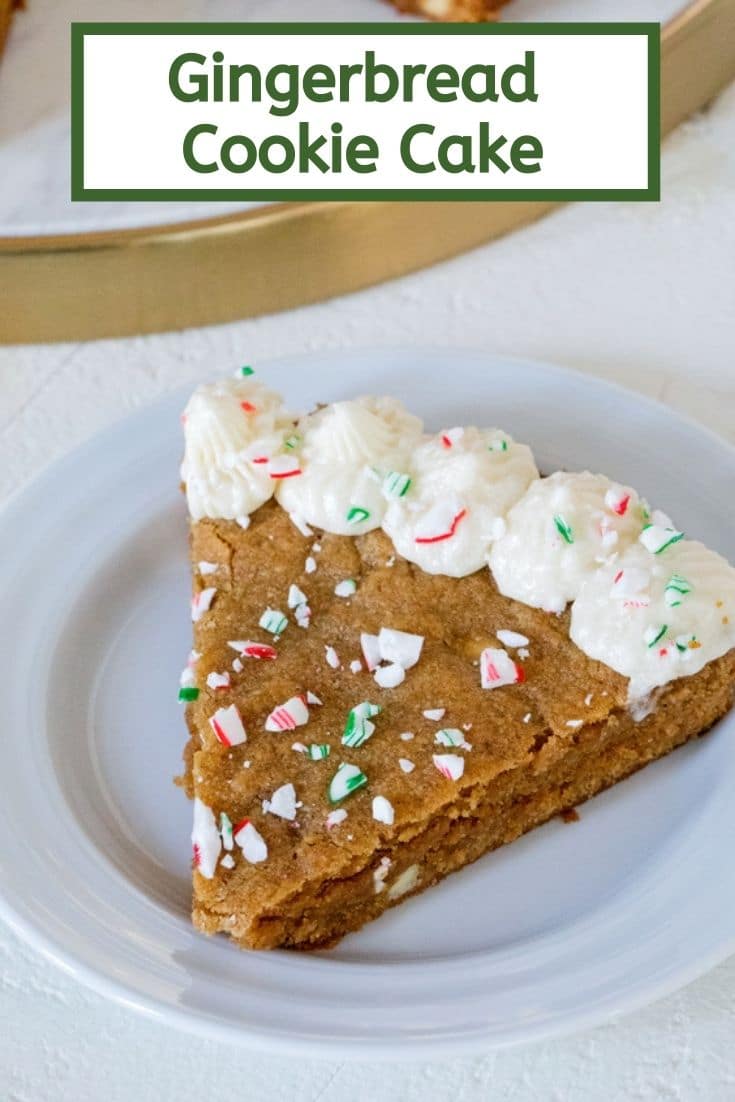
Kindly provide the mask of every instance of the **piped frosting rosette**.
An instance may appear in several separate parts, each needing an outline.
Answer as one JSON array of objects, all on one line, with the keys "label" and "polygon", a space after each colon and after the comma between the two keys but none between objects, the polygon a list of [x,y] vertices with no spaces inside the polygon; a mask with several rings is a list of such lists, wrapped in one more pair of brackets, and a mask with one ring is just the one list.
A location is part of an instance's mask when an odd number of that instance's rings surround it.
[{"label": "piped frosting rosette", "polygon": [[521,499],[509,512],[505,534],[494,543],[488,560],[499,591],[504,595],[550,612],[559,613],[574,599],[587,576],[636,540],[646,522],[647,510],[635,491],[612,482],[604,476],[584,471],[576,473],[559,472],[533,482]]},{"label": "piped frosting rosette", "polygon": [[279,481],[293,465],[283,444],[287,434],[293,427],[293,418],[284,410],[282,398],[249,375],[241,376],[200,386],[193,394],[184,412],[185,453],[180,476],[185,484],[189,511],[194,521],[206,517],[235,520],[245,525],[250,514],[272,496]]},{"label": "piped frosting rosette", "polygon": [[415,449],[411,464],[411,482],[402,492],[392,496],[383,520],[383,527],[399,553],[428,573],[460,577],[477,571],[485,564],[491,543],[504,531],[504,517],[538,473],[531,451],[499,430],[470,427],[451,429],[428,438]]},{"label": "piped frosting rosette", "polygon": [[589,656],[598,660],[630,679],[629,696],[632,701],[646,697],[652,690],[676,678],[693,674],[735,646],[735,570],[725,559],[699,542],[686,540],[669,525],[652,524],[642,532],[641,538],[613,561],[587,574],[572,606],[570,635],[573,641]]},{"label": "piped frosting rosette", "polygon": [[277,500],[294,518],[336,534],[358,535],[379,527],[388,504],[383,488],[402,476],[421,437],[422,422],[407,411],[398,400],[384,397],[363,397],[348,401],[335,402],[301,419],[296,430],[300,439],[297,449],[301,474],[297,477],[283,481],[277,492]]}]

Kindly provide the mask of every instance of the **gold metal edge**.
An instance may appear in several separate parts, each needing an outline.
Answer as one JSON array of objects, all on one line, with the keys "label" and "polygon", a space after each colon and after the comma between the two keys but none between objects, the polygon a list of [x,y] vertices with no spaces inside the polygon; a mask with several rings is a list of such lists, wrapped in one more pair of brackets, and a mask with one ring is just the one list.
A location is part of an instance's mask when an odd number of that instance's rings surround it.
[{"label": "gold metal edge", "polygon": [[[82,340],[134,335],[214,324],[285,310],[355,291],[441,261],[538,219],[559,204],[531,200],[527,202],[337,202],[280,204],[215,218],[136,229],[52,236],[0,237],[0,284],[3,307],[0,316],[0,343]],[[664,28],[662,36],[662,133],[666,133],[708,102],[735,77],[735,3],[731,0],[696,0]]]}]

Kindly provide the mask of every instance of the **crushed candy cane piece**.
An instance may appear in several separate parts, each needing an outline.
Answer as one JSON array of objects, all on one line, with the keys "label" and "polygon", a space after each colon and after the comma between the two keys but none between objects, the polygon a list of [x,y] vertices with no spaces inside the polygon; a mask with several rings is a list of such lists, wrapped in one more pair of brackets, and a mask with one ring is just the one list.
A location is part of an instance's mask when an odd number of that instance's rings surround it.
[{"label": "crushed candy cane piece", "polygon": [[248,738],[238,709],[234,703],[227,707],[218,709],[209,720],[209,724],[220,742],[227,747],[244,743]]},{"label": "crushed candy cane piece", "polygon": [[243,855],[248,862],[252,864],[260,863],[266,860],[268,855],[268,848],[263,838],[249,819],[245,818],[234,827],[234,839],[242,851]]},{"label": "crushed candy cane piece", "polygon": [[329,812],[326,818],[326,825],[329,830],[343,822],[347,819],[348,814],[345,808],[339,808]]},{"label": "crushed candy cane piece", "polygon": [[624,516],[628,509],[631,498],[631,493],[617,484],[613,484],[606,492],[604,500],[606,507],[619,516]]},{"label": "crushed candy cane piece", "polygon": [[330,756],[331,750],[331,746],[328,744],[317,744],[313,743],[304,748],[306,755],[309,759],[314,761],[319,760],[324,760]]},{"label": "crushed candy cane piece", "polygon": [[383,479],[381,488],[383,496],[388,500],[397,500],[404,496],[408,491],[411,485],[412,481],[411,477],[407,474],[393,471],[389,471]]},{"label": "crushed candy cane piece", "polygon": [[497,438],[488,444],[488,450],[492,452],[504,452],[508,450],[508,441],[503,438]]},{"label": "crushed candy cane piece", "polygon": [[423,716],[432,721],[440,721],[444,716],[446,712],[446,708],[436,708],[434,709],[427,709],[422,712]]},{"label": "crushed candy cane piece", "polygon": [[179,688],[178,696],[178,700],[182,702],[193,702],[197,700],[200,694],[200,690],[194,686],[183,686]]},{"label": "crushed candy cane piece", "polygon": [[294,696],[283,704],[276,707],[268,716],[265,723],[265,730],[270,731],[292,730],[307,723],[309,719],[309,713],[307,705],[302,696]]},{"label": "crushed candy cane piece", "polygon": [[572,528],[561,514],[557,514],[553,518],[554,525],[558,533],[565,542],[570,545],[574,543],[574,536]]},{"label": "crushed candy cane piece", "polygon": [[333,669],[339,669],[341,665],[339,657],[334,647],[330,645],[325,645],[325,658],[328,665]]},{"label": "crushed candy cane piece", "polygon": [[399,765],[402,771],[407,774],[411,773],[415,768],[415,764],[411,760],[403,758],[399,758]]},{"label": "crushed candy cane piece", "polygon": [[381,659],[381,654],[379,640],[379,636],[363,632],[360,636],[360,642],[365,661],[368,671],[372,672],[380,663]]},{"label": "crushed candy cane piece", "polygon": [[317,565],[315,559],[311,555],[306,558],[304,567],[305,573],[310,574],[314,573],[317,569]]},{"label": "crushed candy cane piece", "polygon": [[193,827],[191,836],[194,866],[204,878],[211,879],[214,875],[222,846],[220,835],[213,811],[196,796],[194,802]]},{"label": "crushed candy cane piece", "polygon": [[399,664],[404,670],[411,668],[418,662],[424,643],[424,637],[390,628],[381,627],[378,637],[378,645],[380,657],[383,661]]},{"label": "crushed candy cane piece", "polygon": [[359,659],[355,659],[350,662],[350,669],[353,674],[356,674],[362,671],[362,663]]},{"label": "crushed candy cane piece", "polygon": [[220,834],[222,841],[223,847],[228,851],[232,850],[233,846],[233,826],[229,817],[225,812],[221,812],[220,817]]},{"label": "crushed candy cane piece", "polygon": [[373,798],[372,803],[372,813],[373,819],[387,825],[392,825],[394,821],[394,809],[390,802],[383,796],[378,795]]},{"label": "crushed candy cane piece", "polygon": [[288,620],[283,612],[268,607],[261,616],[259,622],[259,626],[273,635],[280,635],[286,628],[288,624]]},{"label": "crushed candy cane piece", "polygon": [[236,377],[247,377],[251,376],[255,374],[254,369],[249,365],[244,365],[238,369],[236,373]]},{"label": "crushed candy cane piece", "polygon": [[415,736],[413,732],[407,732],[409,731],[400,733],[399,738],[403,741],[409,741],[413,740]]},{"label": "crushed candy cane piece", "polygon": [[240,673],[244,668],[242,661],[236,657],[232,663],[232,668],[235,672]]},{"label": "crushed candy cane piece", "polygon": [[669,579],[664,590],[664,596],[667,606],[672,607],[677,607],[681,605],[683,598],[691,593],[692,588],[689,582],[683,576],[674,573]]},{"label": "crushed candy cane piece", "polygon": [[357,585],[354,579],[345,579],[336,584],[334,589],[334,593],[336,596],[344,598],[352,596],[356,591]]},{"label": "crushed candy cane piece", "polygon": [[304,605],[308,604],[308,599],[301,589],[296,584],[291,584],[288,593],[287,602],[289,609],[295,609],[300,605]]},{"label": "crushed candy cane piece", "polygon": [[269,475],[271,479],[284,479],[294,477],[302,474],[302,471],[295,456],[289,455],[277,455],[269,460],[268,467]]},{"label": "crushed candy cane piece", "polygon": [[286,783],[275,790],[270,800],[266,799],[262,801],[262,809],[264,813],[269,813],[289,821],[295,820],[297,809],[302,806],[296,797],[295,789],[292,783]]},{"label": "crushed candy cane piece", "polygon": [[684,538],[684,534],[669,526],[656,523],[649,523],[643,529],[638,540],[652,553],[657,555]]},{"label": "crushed candy cane piece", "polygon": [[428,510],[422,522],[423,526],[420,533],[413,538],[417,544],[430,544],[443,541],[452,538],[455,534],[460,523],[467,514],[467,509],[461,505],[454,498],[446,501],[439,501]]},{"label": "crushed candy cane piece", "polygon": [[449,448],[457,444],[464,437],[464,427],[458,426],[443,431],[441,434],[441,440],[444,446]]},{"label": "crushed candy cane piece", "polygon": [[197,568],[200,575],[207,576],[216,573],[219,568],[219,564],[214,562],[205,561],[201,561],[197,564]]},{"label": "crushed candy cane piece", "polygon": [[192,598],[191,605],[191,617],[193,622],[198,622],[207,611],[211,608],[212,602],[217,591],[216,587],[209,587],[201,590]]},{"label": "crushed candy cane piece", "polygon": [[249,528],[251,522],[249,515],[240,515],[235,518],[236,522],[241,529],[246,530]]},{"label": "crushed candy cane piece", "polygon": [[664,624],[658,626],[652,625],[647,628],[643,636],[645,644],[649,649],[656,645],[665,635],[668,629],[668,625]]},{"label": "crushed candy cane piece", "polygon": [[235,863],[234,859],[230,853],[226,853],[222,858],[220,862],[220,866],[229,869],[235,868]]},{"label": "crushed candy cane piece", "polygon": [[241,658],[246,657],[264,660],[274,660],[278,657],[278,653],[276,649],[270,645],[248,640],[234,640],[228,642],[228,646],[237,652]]},{"label": "crushed candy cane piece", "polygon": [[346,516],[347,523],[356,525],[360,524],[369,519],[370,515],[369,510],[359,506],[353,506],[348,509]]},{"label": "crushed candy cane piece", "polygon": [[522,667],[511,658],[504,649],[497,648],[486,648],[480,655],[481,685],[483,689],[492,689],[507,685],[521,683],[525,680],[525,674]]},{"label": "crushed candy cane piece", "polygon": [[323,702],[316,694],[309,690],[306,694],[306,703],[309,705],[315,705],[322,706]]},{"label": "crushed candy cane piece", "polygon": [[529,639],[525,636],[517,632],[510,630],[502,629],[496,632],[496,638],[506,646],[514,648],[522,648],[527,647],[529,643]]},{"label": "crushed candy cane piece", "polygon": [[367,784],[367,777],[357,766],[347,763],[342,763],[330,782],[328,790],[328,796],[331,803],[337,803],[344,799],[358,789]]},{"label": "crushed candy cane piece", "polygon": [[460,779],[464,772],[464,759],[457,755],[451,754],[434,754],[432,757],[435,766],[441,774],[449,780],[456,781]]},{"label": "crushed candy cane piece", "polygon": [[228,688],[230,685],[230,676],[228,672],[220,673],[213,671],[207,675],[206,683],[209,688],[213,690],[220,690]]},{"label": "crushed candy cane piece", "polygon": [[692,634],[684,634],[676,637],[675,640],[675,645],[678,651],[683,653],[701,648],[701,644],[697,639],[696,635]]},{"label": "crushed candy cane piece", "polygon": [[471,749],[470,744],[465,741],[462,731],[456,728],[447,728],[436,731],[435,738],[435,742],[440,745],[447,747],[453,747],[467,749]]},{"label": "crushed candy cane piece", "polygon": [[364,744],[371,737],[375,730],[375,726],[370,720],[381,712],[381,707],[366,701],[353,707],[349,712],[342,738],[343,746],[358,747]]},{"label": "crushed candy cane piece", "polygon": [[381,688],[394,688],[401,684],[405,679],[405,669],[397,663],[393,663],[388,665],[382,666],[375,670],[374,675],[374,679]]},{"label": "crushed candy cane piece", "polygon": [[311,620],[311,608],[307,605],[301,604],[296,607],[294,611],[294,618],[298,626],[303,629],[307,629],[309,627]]},{"label": "crushed candy cane piece", "polygon": [[576,729],[584,725],[584,721],[580,719],[576,719],[572,720],[566,720],[566,726],[570,728]]}]

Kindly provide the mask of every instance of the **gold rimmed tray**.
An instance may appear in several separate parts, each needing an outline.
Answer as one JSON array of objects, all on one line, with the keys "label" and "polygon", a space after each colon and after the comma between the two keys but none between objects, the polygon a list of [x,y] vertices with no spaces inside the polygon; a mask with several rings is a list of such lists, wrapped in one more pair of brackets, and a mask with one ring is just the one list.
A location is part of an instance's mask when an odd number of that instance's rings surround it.
[{"label": "gold rimmed tray", "polygon": [[[0,237],[0,286],[4,308],[0,312],[0,343],[76,340],[132,335],[219,323],[288,309],[359,289],[440,261],[533,221],[557,206],[548,202],[405,202],[371,203],[346,202],[278,204],[218,217],[142,228],[56,235]],[[668,132],[707,103],[735,77],[735,0],[696,0],[662,29],[662,133]]]}]

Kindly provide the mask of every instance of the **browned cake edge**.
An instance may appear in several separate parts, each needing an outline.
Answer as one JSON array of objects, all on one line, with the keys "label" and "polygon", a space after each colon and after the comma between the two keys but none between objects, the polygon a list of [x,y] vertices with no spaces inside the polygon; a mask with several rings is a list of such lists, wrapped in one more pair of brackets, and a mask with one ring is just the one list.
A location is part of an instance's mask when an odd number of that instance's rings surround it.
[{"label": "browned cake edge", "polygon": [[[196,926],[205,933],[225,932],[246,948],[294,947],[303,949],[326,948],[410,895],[417,894],[480,857],[607,788],[707,730],[731,708],[735,697],[735,650],[691,676],[672,683],[662,692],[655,712],[637,724],[625,710],[615,710],[605,723],[580,727],[565,753],[544,769],[543,740],[532,762],[502,774],[488,784],[462,788],[441,814],[406,827],[394,844],[375,852],[367,865],[341,872],[340,878],[312,883],[279,906],[278,914],[262,913],[247,920],[232,914],[225,901],[222,912],[195,901],[193,915]],[[402,893],[381,887],[381,869],[389,870],[392,883],[405,874]],[[418,878],[414,883],[410,869],[418,864]]]}]

